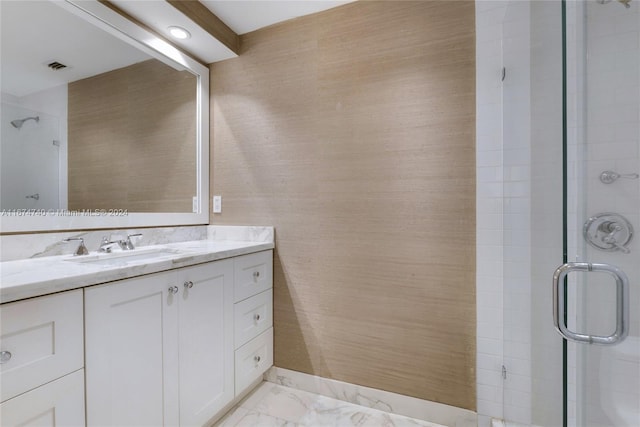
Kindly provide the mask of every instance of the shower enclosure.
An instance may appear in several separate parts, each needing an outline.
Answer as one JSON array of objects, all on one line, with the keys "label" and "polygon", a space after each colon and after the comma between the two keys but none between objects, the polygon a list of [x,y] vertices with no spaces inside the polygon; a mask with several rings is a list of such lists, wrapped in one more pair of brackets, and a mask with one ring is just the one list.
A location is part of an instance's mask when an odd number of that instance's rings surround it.
[{"label": "shower enclosure", "polygon": [[503,403],[505,420],[538,426],[606,426],[631,427],[640,425],[640,243],[640,101],[640,1],[592,0],[584,1],[509,1],[502,24],[503,188],[503,358],[504,362]]},{"label": "shower enclosure", "polygon": [[0,112],[0,209],[7,211],[21,209],[42,211],[61,207],[59,182],[61,182],[61,160],[60,125],[58,117],[8,103],[2,102]]}]

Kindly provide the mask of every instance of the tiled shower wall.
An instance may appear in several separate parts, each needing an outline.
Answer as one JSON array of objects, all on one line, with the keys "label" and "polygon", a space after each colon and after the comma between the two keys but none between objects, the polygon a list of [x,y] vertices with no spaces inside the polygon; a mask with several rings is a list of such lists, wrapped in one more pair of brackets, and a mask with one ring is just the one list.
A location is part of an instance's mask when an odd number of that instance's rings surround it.
[{"label": "tiled shower wall", "polygon": [[[555,425],[561,417],[561,376],[560,342],[551,325],[550,274],[561,261],[561,215],[557,215],[559,203],[561,122],[560,23],[559,2],[476,1],[478,114],[477,137],[477,212],[478,383],[478,405],[479,425],[488,425],[490,416],[531,425]],[[622,173],[638,172],[640,75],[638,62],[640,7],[626,9],[615,2],[608,4],[567,1],[567,57],[568,97],[569,261],[588,259],[620,265],[634,278],[639,274],[637,265],[628,265],[620,253],[611,254],[587,252],[580,232],[582,224],[588,216],[601,211],[620,211],[637,226],[640,186],[637,181],[621,181],[615,188],[601,184],[597,178],[602,170],[617,168]],[[581,383],[575,374],[578,363],[597,374],[598,351],[570,345],[569,350],[569,425],[612,422],[596,412],[607,396],[597,395],[601,387]],[[588,391],[586,412],[577,411],[576,403],[583,389]],[[571,302],[577,300],[575,293],[570,299],[570,314],[577,313]],[[507,367],[507,380],[501,378],[501,364]],[[504,83],[500,82],[502,66],[507,68]],[[591,307],[590,312],[600,311],[609,318],[611,313]],[[637,324],[632,324],[631,335],[637,335]],[[634,254],[638,249],[635,241],[630,248]],[[583,53],[586,47],[589,57],[587,61]],[[631,304],[640,304],[637,297]]]},{"label": "tiled shower wall", "polygon": [[503,118],[503,170],[504,206],[503,228],[504,232],[504,262],[503,266],[504,280],[503,294],[504,338],[504,419],[529,424],[531,417],[531,295],[531,175],[531,139],[532,129],[531,76],[532,56],[531,49],[532,27],[530,2],[509,2],[502,25],[502,42],[504,77],[502,84]]},{"label": "tiled shower wall", "polygon": [[[620,345],[613,347],[594,346],[585,350],[581,345],[579,358],[587,373],[580,378],[580,389],[585,390],[584,401],[583,425],[629,425],[629,420],[640,420],[640,399],[638,387],[640,380],[640,365],[637,358],[627,356],[619,360],[621,349],[637,355],[640,350],[638,338],[640,334],[640,263],[640,241],[635,238],[640,227],[640,180],[621,179],[612,184],[602,184],[598,176],[607,169],[623,174],[640,173],[640,3],[634,1],[628,9],[614,2],[603,5],[593,2],[586,2],[586,45],[588,56],[586,67],[586,99],[588,107],[585,112],[586,146],[584,152],[584,192],[587,196],[582,204],[581,221],[602,212],[615,212],[627,218],[636,230],[636,235],[628,246],[630,253],[604,252],[585,244],[577,253],[588,261],[613,264],[625,271],[630,280],[630,337]],[[601,286],[609,282],[589,274],[586,285],[581,288],[588,292],[584,309],[592,314],[580,325],[596,333],[607,333],[611,330],[616,310],[613,286]],[[621,410],[627,411],[627,420],[619,418]],[[618,404],[618,412],[611,409]]]},{"label": "tiled shower wall", "polygon": [[[561,96],[561,41],[558,4],[551,2],[495,1],[477,1],[477,28],[478,121],[477,135],[478,199],[478,276],[477,280],[478,310],[478,401],[479,426],[488,425],[491,417],[529,425],[535,423],[546,424],[545,419],[559,419],[557,393],[561,393],[559,348],[554,348],[559,341],[552,328],[550,310],[532,310],[533,307],[550,307],[549,276],[562,259],[561,188]],[[532,324],[549,326],[532,330]],[[537,345],[544,349],[531,353]],[[532,270],[532,264],[544,267]],[[552,369],[541,368],[545,363]],[[539,412],[533,408],[546,408]]]},{"label": "tiled shower wall", "polygon": [[476,137],[477,193],[477,283],[477,398],[478,426],[489,426],[491,417],[503,418],[503,382],[502,378],[503,348],[503,208],[502,94],[501,70],[502,66],[502,25],[508,3],[504,1],[476,1],[476,56],[477,118]]}]

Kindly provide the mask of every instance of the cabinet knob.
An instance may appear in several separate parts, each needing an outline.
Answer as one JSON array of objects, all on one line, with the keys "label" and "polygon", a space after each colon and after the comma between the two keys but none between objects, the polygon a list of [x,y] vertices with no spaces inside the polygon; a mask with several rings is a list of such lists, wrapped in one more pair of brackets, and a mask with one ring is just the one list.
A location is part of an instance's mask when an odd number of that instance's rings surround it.
[{"label": "cabinet knob", "polygon": [[192,281],[185,281],[184,284],[185,289],[189,289],[193,288],[194,284]]},{"label": "cabinet knob", "polygon": [[179,290],[177,286],[171,286],[173,287],[169,287],[168,290],[169,294],[177,294]]},{"label": "cabinet knob", "polygon": [[254,319],[256,322],[260,320],[261,318],[260,314],[254,314]]},{"label": "cabinet knob", "polygon": [[260,272],[258,271],[254,271],[253,274],[254,279],[256,279],[257,280],[260,276]]},{"label": "cabinet knob", "polygon": [[12,353],[8,351],[1,351],[0,354],[0,364],[6,363],[7,362],[11,359],[12,355]]},{"label": "cabinet knob", "polygon": [[254,360],[257,364],[258,363],[261,361],[261,357],[257,355],[255,357],[254,355]]}]

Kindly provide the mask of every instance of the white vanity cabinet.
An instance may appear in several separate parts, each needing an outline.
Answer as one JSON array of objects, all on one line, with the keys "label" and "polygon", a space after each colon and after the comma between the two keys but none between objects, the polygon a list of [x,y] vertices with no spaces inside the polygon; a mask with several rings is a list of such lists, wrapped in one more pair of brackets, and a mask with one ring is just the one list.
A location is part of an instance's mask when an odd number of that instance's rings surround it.
[{"label": "white vanity cabinet", "polygon": [[164,425],[199,426],[204,424],[234,398],[233,371],[233,258],[93,287],[85,289],[87,425]]},{"label": "white vanity cabinet", "polygon": [[0,426],[53,426],[57,425],[72,426],[83,426],[85,421],[84,403],[83,344],[83,317],[82,290],[75,290],[0,305],[0,393],[2,402],[0,406]]},{"label": "white vanity cabinet", "polygon": [[273,363],[273,293],[272,289],[273,279],[273,251],[264,251],[237,258],[235,263],[234,320],[235,376],[235,386],[236,396],[240,396],[250,385],[259,379],[262,375]]},{"label": "white vanity cabinet", "polygon": [[0,426],[100,426],[204,426],[219,417],[247,391],[273,363],[272,279],[273,271],[272,249],[234,257],[22,300],[0,305]]}]

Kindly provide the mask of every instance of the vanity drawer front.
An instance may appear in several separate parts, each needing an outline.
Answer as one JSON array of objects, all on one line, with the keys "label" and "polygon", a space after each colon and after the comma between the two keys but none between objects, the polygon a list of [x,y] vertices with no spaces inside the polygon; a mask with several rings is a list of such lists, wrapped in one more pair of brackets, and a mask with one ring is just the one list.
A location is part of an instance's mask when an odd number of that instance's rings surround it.
[{"label": "vanity drawer front", "polygon": [[272,251],[268,250],[235,258],[234,267],[235,279],[234,302],[238,302],[272,287],[273,265],[273,258]]},{"label": "vanity drawer front", "polygon": [[234,305],[234,336],[235,348],[239,347],[251,340],[272,326],[273,291],[270,289],[259,294],[249,298]]},{"label": "vanity drawer front", "polygon": [[242,393],[246,387],[256,380],[269,368],[273,365],[273,327],[269,329],[240,348],[235,353],[235,392],[236,396]]},{"label": "vanity drawer front", "polygon": [[67,292],[0,305],[0,349],[3,361],[0,365],[1,401],[4,401],[83,367],[83,290],[76,290]]},{"label": "vanity drawer front", "polygon": [[80,427],[85,426],[84,377],[83,370],[80,370],[20,395],[0,404],[0,426],[49,426],[53,427],[57,426]]}]

